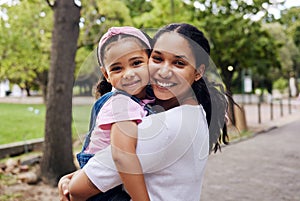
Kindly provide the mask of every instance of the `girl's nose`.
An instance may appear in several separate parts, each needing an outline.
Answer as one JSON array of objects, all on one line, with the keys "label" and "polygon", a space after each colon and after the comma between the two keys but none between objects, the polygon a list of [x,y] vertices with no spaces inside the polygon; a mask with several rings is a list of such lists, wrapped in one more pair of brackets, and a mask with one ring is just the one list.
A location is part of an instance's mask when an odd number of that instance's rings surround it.
[{"label": "girl's nose", "polygon": [[135,76],[135,73],[133,69],[130,69],[126,70],[123,76],[124,79],[130,79]]},{"label": "girl's nose", "polygon": [[158,73],[161,78],[167,79],[171,77],[172,76],[172,72],[168,66],[166,65],[162,66],[159,70]]}]

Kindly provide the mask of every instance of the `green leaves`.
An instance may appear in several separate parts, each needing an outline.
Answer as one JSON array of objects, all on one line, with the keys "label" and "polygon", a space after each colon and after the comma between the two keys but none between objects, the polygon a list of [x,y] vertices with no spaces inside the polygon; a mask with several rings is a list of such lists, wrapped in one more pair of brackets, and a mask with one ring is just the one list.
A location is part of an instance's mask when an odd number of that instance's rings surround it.
[{"label": "green leaves", "polygon": [[[264,77],[270,72],[276,72],[276,68],[282,66],[286,72],[299,65],[300,37],[299,7],[283,11],[280,21],[284,26],[275,25],[265,26],[270,17],[267,12],[268,5],[273,4],[268,0],[256,0],[252,1],[238,0],[227,1],[221,0],[150,0],[87,0],[82,2],[80,26],[81,28],[76,61],[77,65],[77,72],[88,56],[95,48],[101,36],[112,26],[122,26],[127,25],[145,29],[151,36],[160,27],[173,22],[186,22],[194,25],[203,31],[210,41],[212,51],[211,55],[213,60],[220,69],[226,70],[228,65],[235,65],[234,70],[239,71],[245,68],[252,68],[254,72],[260,72]],[[44,0],[25,0],[11,6],[2,5],[0,10],[7,11],[8,20],[0,20],[0,79],[7,77],[20,82],[38,82],[39,73],[47,71],[49,66],[52,25],[52,11]],[[265,13],[261,21],[252,21],[251,17],[258,13]],[[225,81],[227,71],[223,71]]]},{"label": "green leaves", "polygon": [[35,0],[34,4],[29,1],[23,1],[16,5],[12,6],[5,6],[7,13],[8,19],[2,22],[6,26],[1,26],[0,33],[6,37],[1,37],[0,42],[0,64],[1,68],[0,73],[0,79],[7,78],[13,83],[16,83],[20,85],[34,85],[39,82],[38,78],[39,74],[45,71],[49,68],[49,62],[50,40],[52,12],[44,2]]}]

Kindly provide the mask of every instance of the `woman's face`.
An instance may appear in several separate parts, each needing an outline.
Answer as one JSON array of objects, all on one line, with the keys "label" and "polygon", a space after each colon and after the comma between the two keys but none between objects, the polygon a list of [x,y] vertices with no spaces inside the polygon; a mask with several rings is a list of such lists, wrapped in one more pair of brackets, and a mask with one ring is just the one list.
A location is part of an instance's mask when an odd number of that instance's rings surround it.
[{"label": "woman's face", "polygon": [[192,91],[191,86],[193,82],[200,79],[201,77],[200,73],[196,72],[195,65],[196,60],[187,40],[179,34],[174,32],[166,32],[159,37],[155,44],[151,55],[149,61],[149,68],[152,86],[156,97],[161,100],[168,100],[175,97],[179,100],[189,97]]}]

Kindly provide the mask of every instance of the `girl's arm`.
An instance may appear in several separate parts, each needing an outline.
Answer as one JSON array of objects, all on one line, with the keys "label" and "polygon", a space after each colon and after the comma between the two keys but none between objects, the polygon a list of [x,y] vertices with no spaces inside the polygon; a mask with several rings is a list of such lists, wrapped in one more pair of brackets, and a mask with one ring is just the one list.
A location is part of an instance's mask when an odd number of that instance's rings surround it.
[{"label": "girl's arm", "polygon": [[89,179],[85,173],[81,168],[80,170],[76,171],[74,175],[72,177],[69,183],[69,197],[71,201],[84,201],[88,199],[88,198],[101,192]]},{"label": "girl's arm", "polygon": [[137,134],[137,126],[136,122],[132,121],[122,121],[113,124],[111,128],[111,138],[112,152],[112,156],[121,178],[126,189],[131,197],[132,201],[150,201],[146,186],[142,169],[140,162],[136,154]]}]

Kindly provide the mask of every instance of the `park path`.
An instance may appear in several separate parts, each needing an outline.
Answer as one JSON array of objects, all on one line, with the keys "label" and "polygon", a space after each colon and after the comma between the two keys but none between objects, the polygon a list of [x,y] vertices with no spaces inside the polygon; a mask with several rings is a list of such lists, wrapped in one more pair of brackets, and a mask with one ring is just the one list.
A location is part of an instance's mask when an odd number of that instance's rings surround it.
[{"label": "park path", "polygon": [[[27,96],[21,97],[15,97],[9,96],[7,97],[0,97],[0,103],[7,103],[24,104],[43,104],[43,100],[41,96],[35,96],[25,97]],[[73,97],[73,104],[80,105],[90,104],[92,105],[95,99],[95,98],[91,96],[83,97],[79,96],[77,97]]]},{"label": "park path", "polygon": [[[251,138],[235,143],[223,148],[221,153],[214,154],[210,155],[205,172],[201,201],[254,201],[258,200],[269,201],[300,201],[300,147],[300,113],[297,109],[293,114],[279,119],[272,124],[272,129],[264,133],[258,134]],[[270,122],[267,124],[264,126],[271,126]]]}]

